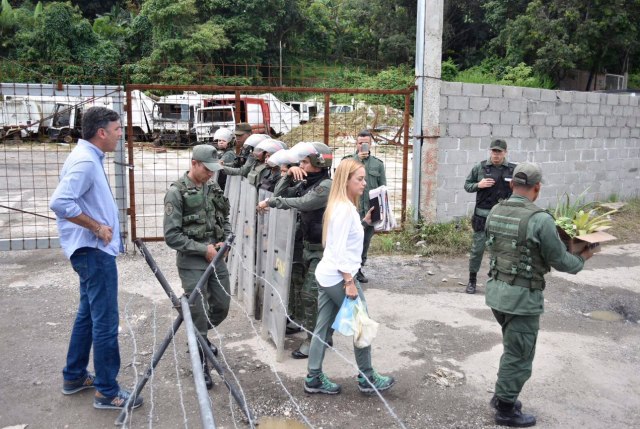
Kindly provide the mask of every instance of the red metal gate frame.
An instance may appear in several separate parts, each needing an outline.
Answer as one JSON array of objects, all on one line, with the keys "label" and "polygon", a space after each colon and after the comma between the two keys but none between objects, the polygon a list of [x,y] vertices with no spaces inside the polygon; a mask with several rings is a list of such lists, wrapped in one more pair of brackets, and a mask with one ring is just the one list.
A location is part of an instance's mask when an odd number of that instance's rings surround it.
[{"label": "red metal gate frame", "polygon": [[[149,90],[176,91],[196,91],[201,93],[214,92],[234,92],[236,99],[236,109],[239,110],[241,92],[286,92],[309,93],[324,93],[324,108],[326,113],[324,117],[324,143],[329,145],[329,130],[330,118],[329,111],[331,94],[360,94],[397,95],[405,97],[405,106],[403,116],[403,156],[401,197],[402,201],[401,208],[401,221],[403,225],[406,218],[409,142],[410,98],[415,90],[415,86],[397,90],[350,88],[331,88],[271,86],[230,86],[208,85],[171,85],[149,84],[127,84],[126,91],[127,137],[127,141],[129,165],[129,187],[130,205],[128,212],[131,219],[131,241],[138,240],[136,224],[135,186],[133,156],[133,135],[132,100],[131,91],[136,90],[144,91]],[[162,241],[164,237],[144,237],[144,241]]]}]

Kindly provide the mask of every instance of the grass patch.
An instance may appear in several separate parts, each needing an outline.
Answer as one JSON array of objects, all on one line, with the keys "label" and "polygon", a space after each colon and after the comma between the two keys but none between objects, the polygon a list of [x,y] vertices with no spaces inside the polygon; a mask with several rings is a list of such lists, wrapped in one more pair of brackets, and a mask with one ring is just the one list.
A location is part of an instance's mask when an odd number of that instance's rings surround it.
[{"label": "grass patch", "polygon": [[[404,230],[375,235],[372,240],[370,250],[371,254],[406,254],[428,256],[440,255],[449,256],[463,256],[470,250],[472,239],[472,231],[469,218],[464,218],[460,220],[437,224],[417,223],[407,223]],[[611,215],[612,228],[606,231],[619,239],[610,243],[615,244],[629,242],[637,242],[640,235],[640,197],[636,197],[626,201],[625,205],[617,212]]]},{"label": "grass patch", "polygon": [[609,233],[619,239],[611,243],[636,242],[640,236],[640,197],[636,197],[626,201],[626,203],[618,212],[611,215],[613,227],[605,232]]},{"label": "grass patch", "polygon": [[470,249],[472,238],[472,231],[469,218],[465,218],[460,220],[443,223],[408,223],[404,230],[375,235],[372,240],[370,249],[371,253],[384,254],[409,254],[427,256],[440,255],[455,256],[464,255]]}]

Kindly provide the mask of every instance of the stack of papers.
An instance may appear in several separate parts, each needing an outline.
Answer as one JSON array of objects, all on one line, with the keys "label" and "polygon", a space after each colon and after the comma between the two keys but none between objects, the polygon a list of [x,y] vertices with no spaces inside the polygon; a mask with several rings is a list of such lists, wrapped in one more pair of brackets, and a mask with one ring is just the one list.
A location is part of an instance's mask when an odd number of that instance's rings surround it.
[{"label": "stack of papers", "polygon": [[389,203],[387,188],[386,186],[380,186],[380,187],[370,190],[369,194],[370,202],[370,207],[373,207],[372,220],[373,225],[376,231],[389,231],[397,227],[397,224]]}]

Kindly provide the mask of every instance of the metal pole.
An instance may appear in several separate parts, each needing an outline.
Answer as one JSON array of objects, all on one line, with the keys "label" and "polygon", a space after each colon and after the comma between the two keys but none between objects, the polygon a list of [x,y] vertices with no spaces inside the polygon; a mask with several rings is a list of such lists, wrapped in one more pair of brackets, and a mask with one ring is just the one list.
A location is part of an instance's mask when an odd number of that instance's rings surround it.
[{"label": "metal pole", "polygon": [[[231,383],[227,380],[224,369],[217,360],[201,335],[196,330],[196,335],[207,358],[221,378],[244,413],[250,424],[253,428],[255,419],[244,398]],[[176,296],[171,287],[142,240],[139,239],[134,242],[140,252],[144,257],[149,266],[164,290],[178,311],[181,307],[180,299]]]},{"label": "metal pole", "polygon": [[425,78],[423,68],[425,36],[425,28],[426,0],[418,0],[417,7],[416,30],[416,46],[415,65],[416,87],[414,102],[414,119],[413,132],[414,136],[413,147],[413,158],[412,191],[411,204],[413,208],[413,221],[418,221],[420,216],[421,165],[423,137],[422,139],[423,117],[422,115],[423,105],[424,82]]},{"label": "metal pole", "polygon": [[324,126],[324,144],[329,146],[329,130],[330,120],[329,116],[330,110],[330,96],[328,92],[325,92],[324,97],[324,116],[323,120]]},{"label": "metal pole", "polygon": [[186,323],[186,327],[188,343],[194,381],[199,404],[202,426],[205,429],[211,428],[215,429],[215,425],[212,408],[210,402],[204,378],[203,366],[198,353],[198,346],[194,331],[193,322],[187,298],[184,296],[180,300],[183,317]]},{"label": "metal pole", "polygon": [[245,415],[249,423],[251,428],[255,428],[255,417],[249,408],[245,400],[244,396],[240,394],[237,390],[227,379],[223,368],[217,360],[208,344],[199,332],[195,331],[198,342],[208,360],[216,371],[217,371],[226,387],[227,387]]},{"label": "metal pole", "polygon": [[[409,138],[409,131],[410,115],[409,111],[410,107],[410,94],[405,94],[405,102],[403,122],[403,150],[402,189],[402,197],[401,220],[402,225],[404,228],[406,221],[407,197],[408,166]],[[416,156],[414,147],[414,157]]]},{"label": "metal pole", "polygon": [[127,150],[129,166],[128,164],[129,192],[129,197],[130,205],[128,214],[129,214],[131,222],[131,237],[134,241],[137,237],[136,213],[135,184],[135,173],[133,168],[134,164],[133,131],[132,106],[132,98],[131,89],[127,88],[126,93],[127,130]]},{"label": "metal pole", "polygon": [[140,252],[143,256],[162,287],[172,302],[173,306],[177,308],[181,307],[180,301],[173,291],[166,278],[157,265],[153,257],[152,257],[143,241],[139,239],[135,239],[134,243],[138,248]]}]

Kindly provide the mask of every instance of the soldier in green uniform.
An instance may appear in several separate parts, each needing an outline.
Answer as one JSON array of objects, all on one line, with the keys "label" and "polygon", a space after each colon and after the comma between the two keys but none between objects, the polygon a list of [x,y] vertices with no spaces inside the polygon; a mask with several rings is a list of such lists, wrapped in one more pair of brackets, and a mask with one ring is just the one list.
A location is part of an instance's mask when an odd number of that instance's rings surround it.
[{"label": "soldier in green uniform", "polygon": [[472,218],[473,240],[469,262],[469,280],[465,292],[473,295],[476,291],[477,274],[480,268],[485,248],[485,228],[486,218],[492,207],[501,200],[509,198],[511,194],[510,182],[515,165],[506,161],[507,149],[507,144],[504,140],[496,139],[491,142],[489,159],[476,164],[466,179],[464,189],[470,193],[476,192],[476,202]]},{"label": "soldier in green uniform", "polygon": [[[298,213],[295,232],[294,246],[292,257],[291,279],[289,289],[289,296],[287,313],[288,315],[288,321],[286,327],[286,335],[291,335],[301,331],[300,325],[304,318],[304,308],[302,305],[301,293],[304,282],[304,272],[303,251],[302,234]],[[298,162],[297,156],[295,160],[288,150],[285,143],[277,140],[266,140],[258,144],[257,149],[263,146],[268,150],[267,146],[271,146],[270,142],[276,142],[280,144],[282,150],[272,153],[266,158],[266,162],[270,168],[270,173],[262,178],[260,188],[273,192],[275,191],[275,186],[292,165]]]},{"label": "soldier in green uniform", "polygon": [[[220,157],[221,164],[224,165],[233,167],[237,157],[234,146],[235,146],[235,141],[233,133],[227,128],[220,128],[215,131],[213,138],[214,147],[218,150]],[[225,188],[227,175],[222,171],[218,171],[217,182],[224,191]]]},{"label": "soldier in green uniform", "polygon": [[253,152],[255,147],[261,142],[270,138],[268,135],[262,134],[251,134],[245,141],[242,149],[241,156],[245,156],[246,160],[242,166],[237,168],[225,166],[223,168],[224,173],[228,176],[238,175],[246,177],[253,186],[258,186],[261,172],[266,168],[263,157],[256,156]]},{"label": "soldier in green uniform", "polygon": [[[360,217],[364,218],[370,208],[369,201],[369,191],[387,184],[385,171],[384,162],[378,158],[370,154],[370,149],[372,141],[372,134],[367,130],[363,130],[358,134],[356,142],[356,153],[344,157],[343,159],[352,158],[359,160],[365,166],[366,176],[366,187],[364,193],[360,196],[359,211]],[[375,232],[374,225],[363,225],[364,229],[364,236],[362,256],[362,265],[365,265],[371,240]],[[367,283],[368,279],[360,269],[356,275],[356,279],[361,283]]]},{"label": "soldier in green uniform", "polygon": [[[313,332],[316,323],[318,302],[318,285],[315,275],[315,269],[323,254],[322,237],[322,222],[332,181],[329,176],[329,172],[332,162],[332,154],[330,148],[323,143],[315,142],[302,142],[292,148],[291,152],[301,154],[300,166],[291,167],[276,185],[274,196],[257,204],[259,211],[267,210],[271,207],[285,209],[298,209],[300,216],[300,227],[302,234],[304,272],[305,272],[301,295],[304,312],[303,326],[308,332]],[[308,334],[307,339],[291,355],[296,359],[303,359],[308,358],[312,334]]]},{"label": "soldier in green uniform", "polygon": [[[236,144],[241,148],[243,147],[246,140],[252,135],[253,131],[252,126],[248,123],[242,122],[235,125],[234,133]],[[241,167],[246,159],[247,158],[238,157],[235,164],[228,166],[235,167]]]},{"label": "soldier in green uniform", "polygon": [[522,163],[515,168],[511,185],[513,193],[510,198],[497,204],[488,215],[486,225],[487,246],[490,253],[490,279],[487,284],[485,300],[503,330],[503,352],[500,362],[494,397],[490,403],[496,409],[495,422],[500,425],[515,427],[528,427],[536,424],[535,416],[522,413],[518,397],[525,382],[530,378],[539,327],[539,319],[544,307],[543,291],[545,287],[544,276],[552,267],[559,271],[575,274],[583,269],[584,262],[593,255],[592,250],[587,247],[578,257],[569,253],[558,235],[553,217],[547,212],[533,204],[540,194],[542,174],[539,166],[529,163]]},{"label": "soldier in green uniform", "polygon": [[[215,172],[221,169],[216,149],[210,145],[198,145],[193,148],[190,170],[171,185],[165,196],[164,234],[167,245],[178,252],[176,256],[178,271],[185,293],[190,294],[217,253],[217,250],[231,233],[231,227],[229,221],[229,202],[216,182],[210,180]],[[195,327],[203,337],[207,338],[208,329],[219,325],[227,316],[229,310],[230,296],[229,274],[224,260],[220,259],[215,266],[215,270],[208,279],[208,283],[203,287],[201,296],[197,297],[191,310]],[[201,349],[200,356],[205,374],[205,381],[209,389],[213,386],[208,366]],[[207,340],[216,355],[218,350]]]},{"label": "soldier in green uniform", "polygon": [[266,167],[259,178],[258,185],[259,189],[263,189],[272,192],[275,190],[275,186],[281,177],[281,169],[279,164],[270,162],[269,161],[274,154],[284,149],[287,149],[287,145],[281,141],[273,139],[266,139],[258,144],[254,150],[254,151],[258,157],[263,152],[264,162]]}]

